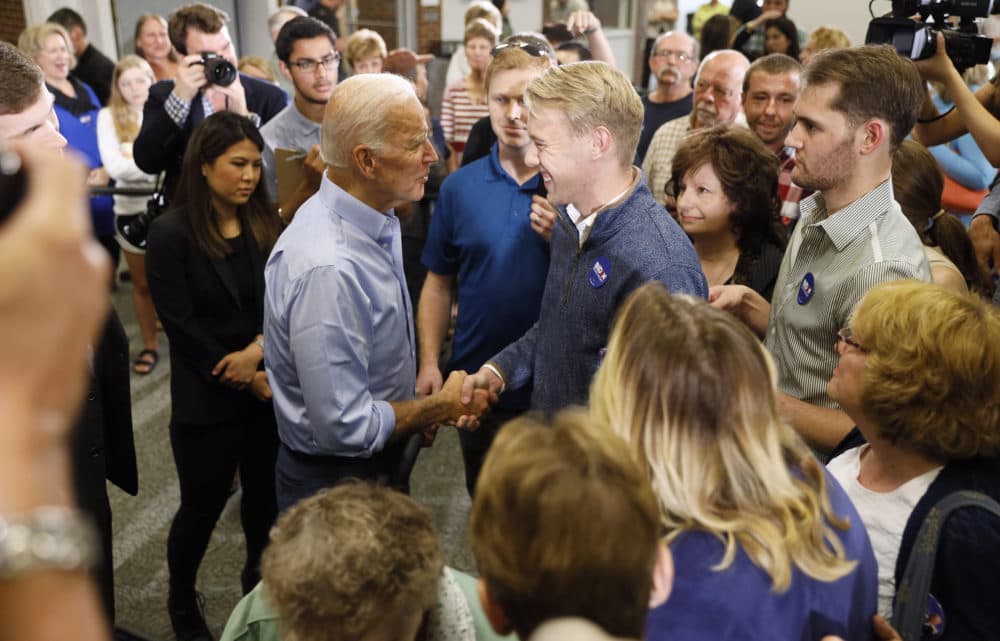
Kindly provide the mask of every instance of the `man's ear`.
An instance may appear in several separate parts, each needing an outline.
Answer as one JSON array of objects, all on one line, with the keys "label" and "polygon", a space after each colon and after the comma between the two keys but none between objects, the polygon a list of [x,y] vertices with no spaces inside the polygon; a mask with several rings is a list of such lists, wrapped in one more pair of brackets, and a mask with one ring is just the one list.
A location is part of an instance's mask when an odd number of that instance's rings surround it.
[{"label": "man's ear", "polygon": [[498,635],[505,636],[513,633],[513,629],[502,608],[489,592],[488,588],[484,579],[480,577],[477,582],[477,593],[484,613],[492,628]]},{"label": "man's ear", "polygon": [[352,149],[352,156],[359,171],[365,178],[371,179],[375,177],[375,155],[371,149],[363,144],[359,144]]},{"label": "man's ear", "polygon": [[614,141],[614,137],[607,127],[602,125],[595,128],[591,133],[592,152],[595,157],[603,156],[611,151]]},{"label": "man's ear", "polygon": [[884,144],[888,147],[891,137],[891,126],[883,120],[878,118],[871,118],[859,128],[860,145],[859,150],[860,155],[870,155]]},{"label": "man's ear", "polygon": [[284,76],[290,81],[294,82],[290,69],[284,61],[278,60],[279,69]]}]

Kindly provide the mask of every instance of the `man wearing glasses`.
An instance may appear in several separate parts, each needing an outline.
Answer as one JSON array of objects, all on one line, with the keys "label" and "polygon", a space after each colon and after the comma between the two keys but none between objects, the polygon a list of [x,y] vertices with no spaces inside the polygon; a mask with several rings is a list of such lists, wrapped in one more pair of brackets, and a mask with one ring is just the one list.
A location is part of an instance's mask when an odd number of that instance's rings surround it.
[{"label": "man wearing glasses", "polygon": [[279,201],[275,149],[297,150],[302,154],[303,174],[293,193],[283,202],[278,202],[282,217],[288,222],[300,205],[318,190],[323,169],[323,164],[319,152],[321,125],[326,106],[338,80],[338,67],[340,56],[336,49],[336,36],[329,26],[313,17],[295,17],[283,26],[276,37],[275,46],[281,73],[291,80],[294,87],[293,101],[260,130],[266,144],[263,156],[265,177],[273,200]]},{"label": "man wearing glasses", "polygon": [[[642,165],[651,192],[657,201],[663,201],[665,186],[670,177],[673,158],[681,142],[690,131],[722,124],[732,124],[743,117],[741,98],[744,76],[750,63],[741,53],[731,50],[719,50],[708,55],[702,62],[696,77],[693,95],[693,110],[689,117],[676,118],[661,126],[652,137]],[[656,49],[668,49],[663,44]]]},{"label": "man wearing glasses", "polygon": [[636,153],[635,165],[641,166],[653,136],[660,127],[669,121],[686,116],[691,112],[693,104],[691,81],[698,64],[699,44],[689,35],[682,32],[667,32],[659,36],[654,42],[648,61],[651,72],[656,78],[657,88],[642,98],[644,110],[643,127]]},{"label": "man wearing glasses", "polygon": [[208,116],[216,112],[226,110],[248,117],[259,125],[266,123],[287,106],[287,97],[283,90],[272,84],[241,74],[228,86],[208,83],[202,60],[202,54],[216,54],[236,67],[238,60],[227,26],[230,17],[224,12],[204,3],[193,3],[179,8],[168,17],[168,32],[173,45],[184,57],[179,65],[176,80],[164,80],[152,86],[145,107],[141,130],[134,144],[134,160],[144,172],[155,174],[165,171],[165,192],[169,198],[174,188],[188,139],[196,126]]}]

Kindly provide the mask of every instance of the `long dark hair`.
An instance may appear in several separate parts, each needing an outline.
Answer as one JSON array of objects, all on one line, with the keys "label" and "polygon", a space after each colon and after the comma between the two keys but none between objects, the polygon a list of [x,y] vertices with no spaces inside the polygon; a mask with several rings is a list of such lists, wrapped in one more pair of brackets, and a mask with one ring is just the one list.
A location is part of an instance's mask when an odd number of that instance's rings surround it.
[{"label": "long dark hair", "polygon": [[764,25],[764,33],[766,37],[767,29],[774,27],[783,33],[789,43],[787,52],[778,52],[784,53],[797,60],[799,60],[800,50],[797,26],[789,19],[785,17],[779,17],[767,21]]},{"label": "long dark hair", "polygon": [[915,228],[924,244],[938,247],[943,254],[954,263],[965,279],[970,290],[986,298],[991,298],[994,291],[992,280],[977,262],[974,249],[962,221],[941,209],[941,200],[944,187],[944,179],[939,166],[931,153],[923,146],[911,140],[905,140],[893,154],[891,171],[894,194],[904,214]]},{"label": "long dark hair", "polygon": [[[175,194],[175,204],[180,208],[198,246],[203,252],[213,257],[223,257],[229,253],[230,249],[219,228],[217,214],[212,205],[212,192],[202,172],[203,165],[212,163],[234,145],[244,140],[252,142],[259,150],[263,150],[264,142],[257,128],[249,119],[224,110],[210,116],[197,126],[190,140],[182,163],[180,179]],[[281,230],[280,220],[272,208],[264,182],[260,179],[247,203],[236,208],[243,231],[249,230],[261,252],[269,252]]]}]

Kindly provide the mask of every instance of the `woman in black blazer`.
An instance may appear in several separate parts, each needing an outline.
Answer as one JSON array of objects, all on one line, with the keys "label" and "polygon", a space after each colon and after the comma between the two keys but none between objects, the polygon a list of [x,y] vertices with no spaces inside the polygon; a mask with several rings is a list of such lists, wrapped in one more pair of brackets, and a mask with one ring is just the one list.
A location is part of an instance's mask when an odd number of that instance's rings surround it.
[{"label": "woman in black blazer", "polygon": [[243,489],[241,518],[247,545],[247,560],[241,577],[244,593],[259,581],[259,560],[276,514],[273,471],[278,443],[275,420],[263,360],[262,333],[265,260],[280,231],[280,221],[270,208],[266,189],[260,181],[263,140],[251,121],[228,111],[207,117],[194,132],[185,154],[175,206],[152,223],[148,237],[147,263],[150,291],[170,344],[172,413],[170,425],[171,445],[180,484],[181,503],[169,532],[167,557],[170,579],[168,608],[177,639],[210,638],[195,591],[196,574],[216,522],[228,498],[234,474],[239,467]]}]

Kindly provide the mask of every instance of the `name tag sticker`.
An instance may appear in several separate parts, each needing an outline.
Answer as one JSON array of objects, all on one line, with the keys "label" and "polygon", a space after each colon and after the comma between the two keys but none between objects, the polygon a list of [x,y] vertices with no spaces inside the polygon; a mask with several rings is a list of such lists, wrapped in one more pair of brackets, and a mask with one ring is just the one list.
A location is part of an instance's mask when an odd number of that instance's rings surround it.
[{"label": "name tag sticker", "polygon": [[797,297],[797,304],[804,305],[810,301],[815,291],[815,280],[814,276],[811,272],[807,272],[801,281]]},{"label": "name tag sticker", "polygon": [[589,282],[592,288],[600,288],[605,284],[610,276],[610,262],[607,257],[601,256],[593,263],[589,276]]}]

